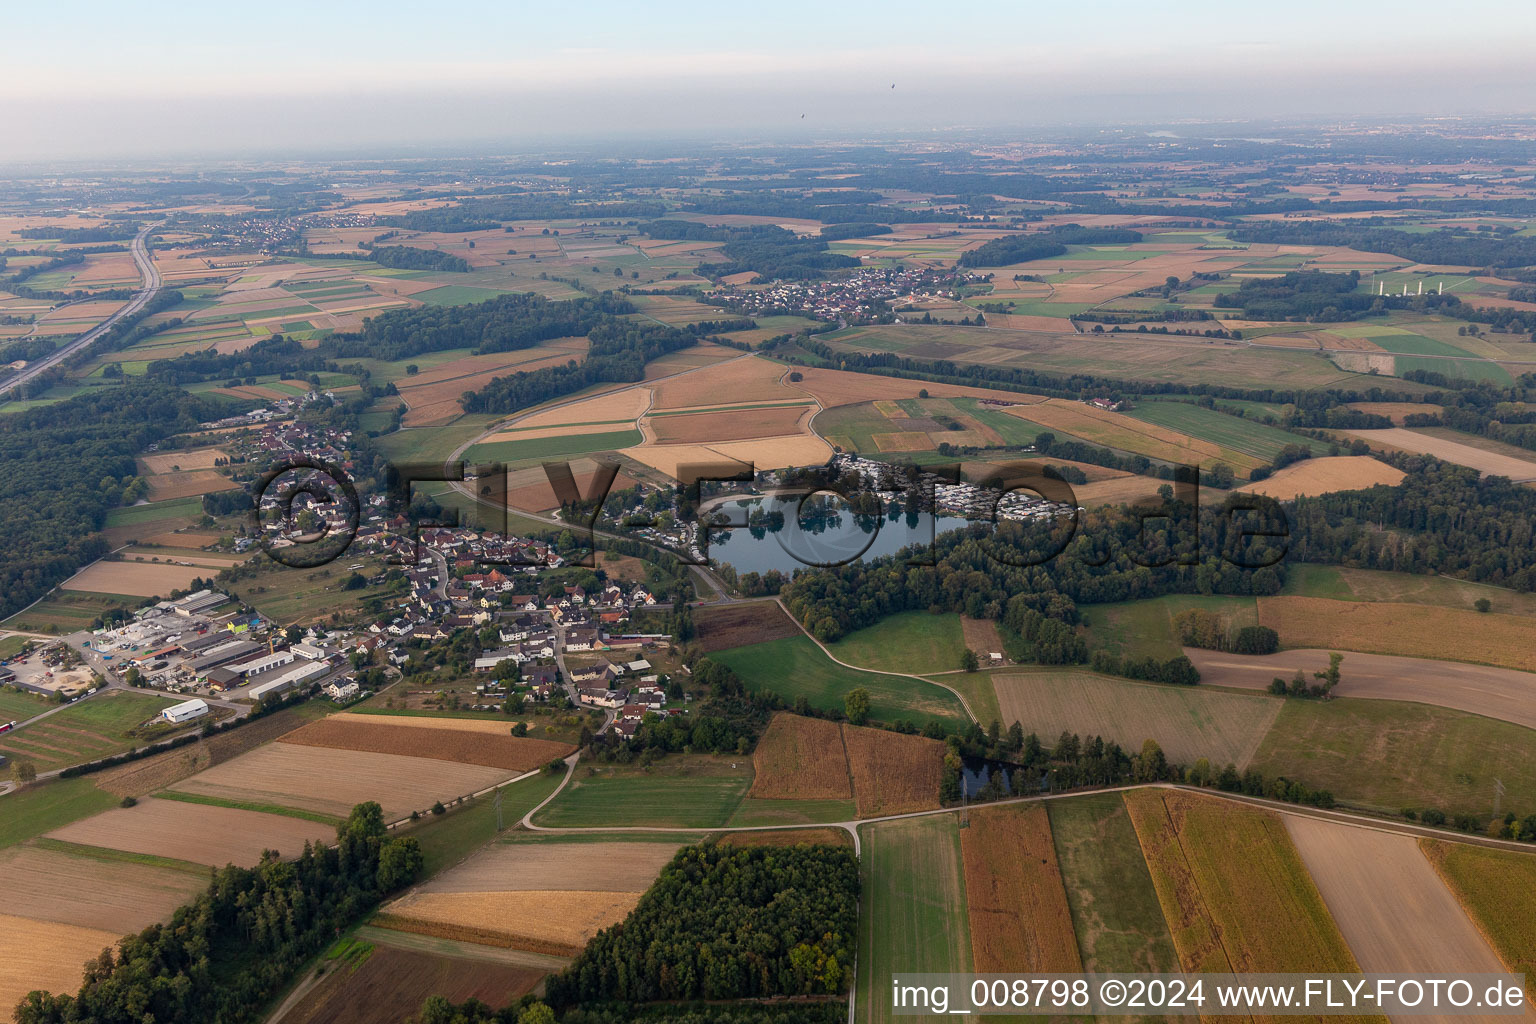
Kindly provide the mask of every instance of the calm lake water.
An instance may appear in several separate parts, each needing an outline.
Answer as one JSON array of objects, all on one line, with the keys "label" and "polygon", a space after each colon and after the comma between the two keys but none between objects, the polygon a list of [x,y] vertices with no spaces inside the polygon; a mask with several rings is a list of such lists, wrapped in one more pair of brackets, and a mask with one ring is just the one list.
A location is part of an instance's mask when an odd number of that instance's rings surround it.
[{"label": "calm lake water", "polygon": [[772,521],[768,526],[710,530],[709,554],[712,559],[732,565],[739,573],[778,570],[786,573],[812,565],[835,565],[893,554],[905,546],[930,544],[937,534],[965,526],[969,521],[961,517],[917,513],[913,515],[897,509],[878,516],[855,515],[846,508],[814,509],[808,506],[805,518],[797,517],[799,500],[770,497],[738,500],[721,506],[734,522],[743,523],[759,507]]}]

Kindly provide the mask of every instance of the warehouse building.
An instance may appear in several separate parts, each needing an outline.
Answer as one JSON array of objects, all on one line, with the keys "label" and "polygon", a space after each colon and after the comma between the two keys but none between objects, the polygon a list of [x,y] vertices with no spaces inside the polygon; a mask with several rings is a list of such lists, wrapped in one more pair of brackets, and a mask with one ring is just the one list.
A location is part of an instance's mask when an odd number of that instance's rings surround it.
[{"label": "warehouse building", "polygon": [[209,714],[209,705],[201,699],[193,699],[165,708],[161,714],[165,721],[174,724],[182,723]]},{"label": "warehouse building", "polygon": [[325,662],[308,662],[285,673],[277,678],[254,687],[249,692],[248,697],[258,702],[267,697],[281,695],[309,682],[331,670]]}]

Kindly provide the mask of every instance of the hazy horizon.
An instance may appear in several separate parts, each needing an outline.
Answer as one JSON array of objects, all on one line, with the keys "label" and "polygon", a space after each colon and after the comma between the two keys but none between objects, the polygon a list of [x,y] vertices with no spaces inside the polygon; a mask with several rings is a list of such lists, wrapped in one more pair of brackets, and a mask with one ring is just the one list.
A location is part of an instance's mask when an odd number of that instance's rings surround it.
[{"label": "hazy horizon", "polygon": [[121,8],[77,1],[8,11],[12,73],[0,110],[8,129],[2,163],[165,156],[260,156],[286,152],[514,145],[526,140],[676,137],[815,141],[832,133],[918,133],[961,125],[997,128],[1082,122],[1525,114],[1536,109],[1536,83],[1525,51],[1536,34],[1536,6],[1502,2],[1459,11],[1417,0],[1387,8],[1344,7],[1306,0],[1274,13],[1211,3],[1185,4],[1176,13],[1121,2],[1069,8],[981,2],[950,18],[911,4],[814,5],[795,0],[753,17],[701,3],[669,4],[664,11],[599,1],[572,13],[470,2],[436,14],[395,2],[334,4],[312,9],[284,0],[249,9],[182,9],[164,2]]}]

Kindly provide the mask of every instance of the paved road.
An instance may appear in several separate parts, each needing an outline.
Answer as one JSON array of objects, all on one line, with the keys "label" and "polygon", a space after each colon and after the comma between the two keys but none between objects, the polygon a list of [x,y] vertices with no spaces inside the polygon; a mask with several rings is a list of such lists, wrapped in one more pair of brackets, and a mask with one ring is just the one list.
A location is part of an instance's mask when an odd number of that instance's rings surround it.
[{"label": "paved road", "polygon": [[132,241],[131,251],[142,280],[141,287],[124,307],[72,342],[53,353],[28,365],[22,372],[0,385],[0,396],[37,377],[98,338],[120,321],[144,308],[161,286],[161,278],[148,252],[147,237],[159,224],[147,224]]}]

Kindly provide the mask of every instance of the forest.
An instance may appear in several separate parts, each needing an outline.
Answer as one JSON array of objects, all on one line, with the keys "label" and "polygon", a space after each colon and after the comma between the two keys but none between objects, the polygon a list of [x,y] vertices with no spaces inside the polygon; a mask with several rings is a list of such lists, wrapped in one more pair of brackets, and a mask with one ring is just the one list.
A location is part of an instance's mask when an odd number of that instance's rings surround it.
[{"label": "forest", "polygon": [[739,847],[706,843],[681,849],[625,920],[598,933],[574,963],[547,982],[547,1003],[557,1008],[602,1001],[646,1002],[695,999],[726,1000],[780,996],[839,994],[851,979],[856,936],[860,873],[851,850],[805,844],[789,848]]},{"label": "forest", "polygon": [[725,244],[720,251],[727,260],[700,264],[695,272],[702,276],[716,278],[752,271],[761,279],[805,280],[823,277],[828,270],[858,267],[861,262],[854,257],[828,252],[827,242],[818,237],[804,237],[776,225],[756,225],[746,228],[728,230]]},{"label": "forest", "polygon": [[1230,234],[1234,240],[1247,242],[1339,246],[1367,252],[1382,252],[1426,264],[1483,267],[1527,267],[1536,264],[1536,238],[1440,229],[1424,233],[1415,233],[1391,228],[1335,222],[1271,222],[1239,224]]},{"label": "forest", "polygon": [[367,258],[381,266],[393,269],[420,270],[447,272],[467,272],[472,268],[464,258],[439,250],[399,245],[387,246],[375,246],[369,250]]},{"label": "forest", "polygon": [[135,456],[150,444],[220,415],[224,406],[157,382],[132,382],[121,387],[97,389],[67,401],[0,417],[0,505],[6,509],[6,543],[0,550],[0,618],[24,608],[84,565],[104,555],[109,547],[100,533],[107,511],[119,504],[126,488],[137,478]]},{"label": "forest", "polygon": [[597,383],[616,382],[637,382],[644,379],[645,364],[661,356],[696,344],[698,338],[717,328],[714,323],[700,323],[681,328],[609,318],[585,331],[591,342],[585,360],[495,378],[478,391],[466,392],[462,402],[465,411],[471,413],[510,413],[553,398],[573,393]]},{"label": "forest", "polygon": [[424,861],[416,838],[388,838],[379,804],[370,802],[355,806],[346,822],[337,827],[336,845],[308,846],[296,861],[282,861],[271,851],[254,869],[229,866],[214,871],[207,890],[174,912],[168,925],[154,924],[87,963],[83,985],[76,995],[33,992],[16,1008],[16,1024],[82,1024],[102,1022],[154,1021],[158,1024],[242,1024],[256,1019],[273,994],[285,988],[296,971],[385,896],[414,882]]},{"label": "forest", "polygon": [[635,312],[627,300],[610,294],[555,302],[535,293],[509,293],[483,302],[460,306],[429,306],[391,311],[368,319],[360,332],[332,335],[317,349],[334,358],[370,358],[393,361],[426,353],[468,347],[478,354],[524,349],[555,338],[584,336],[608,317]]},{"label": "forest", "polygon": [[1420,296],[1378,295],[1359,290],[1360,275],[1358,270],[1343,275],[1318,271],[1291,271],[1277,278],[1248,278],[1243,280],[1235,293],[1218,294],[1213,301],[1217,307],[1241,308],[1243,319],[1274,321],[1299,320],[1326,322],[1355,321],[1365,316],[1384,315],[1390,310],[1410,308],[1429,313],[1444,313],[1446,308],[1461,305],[1456,295],[1429,294]]}]

